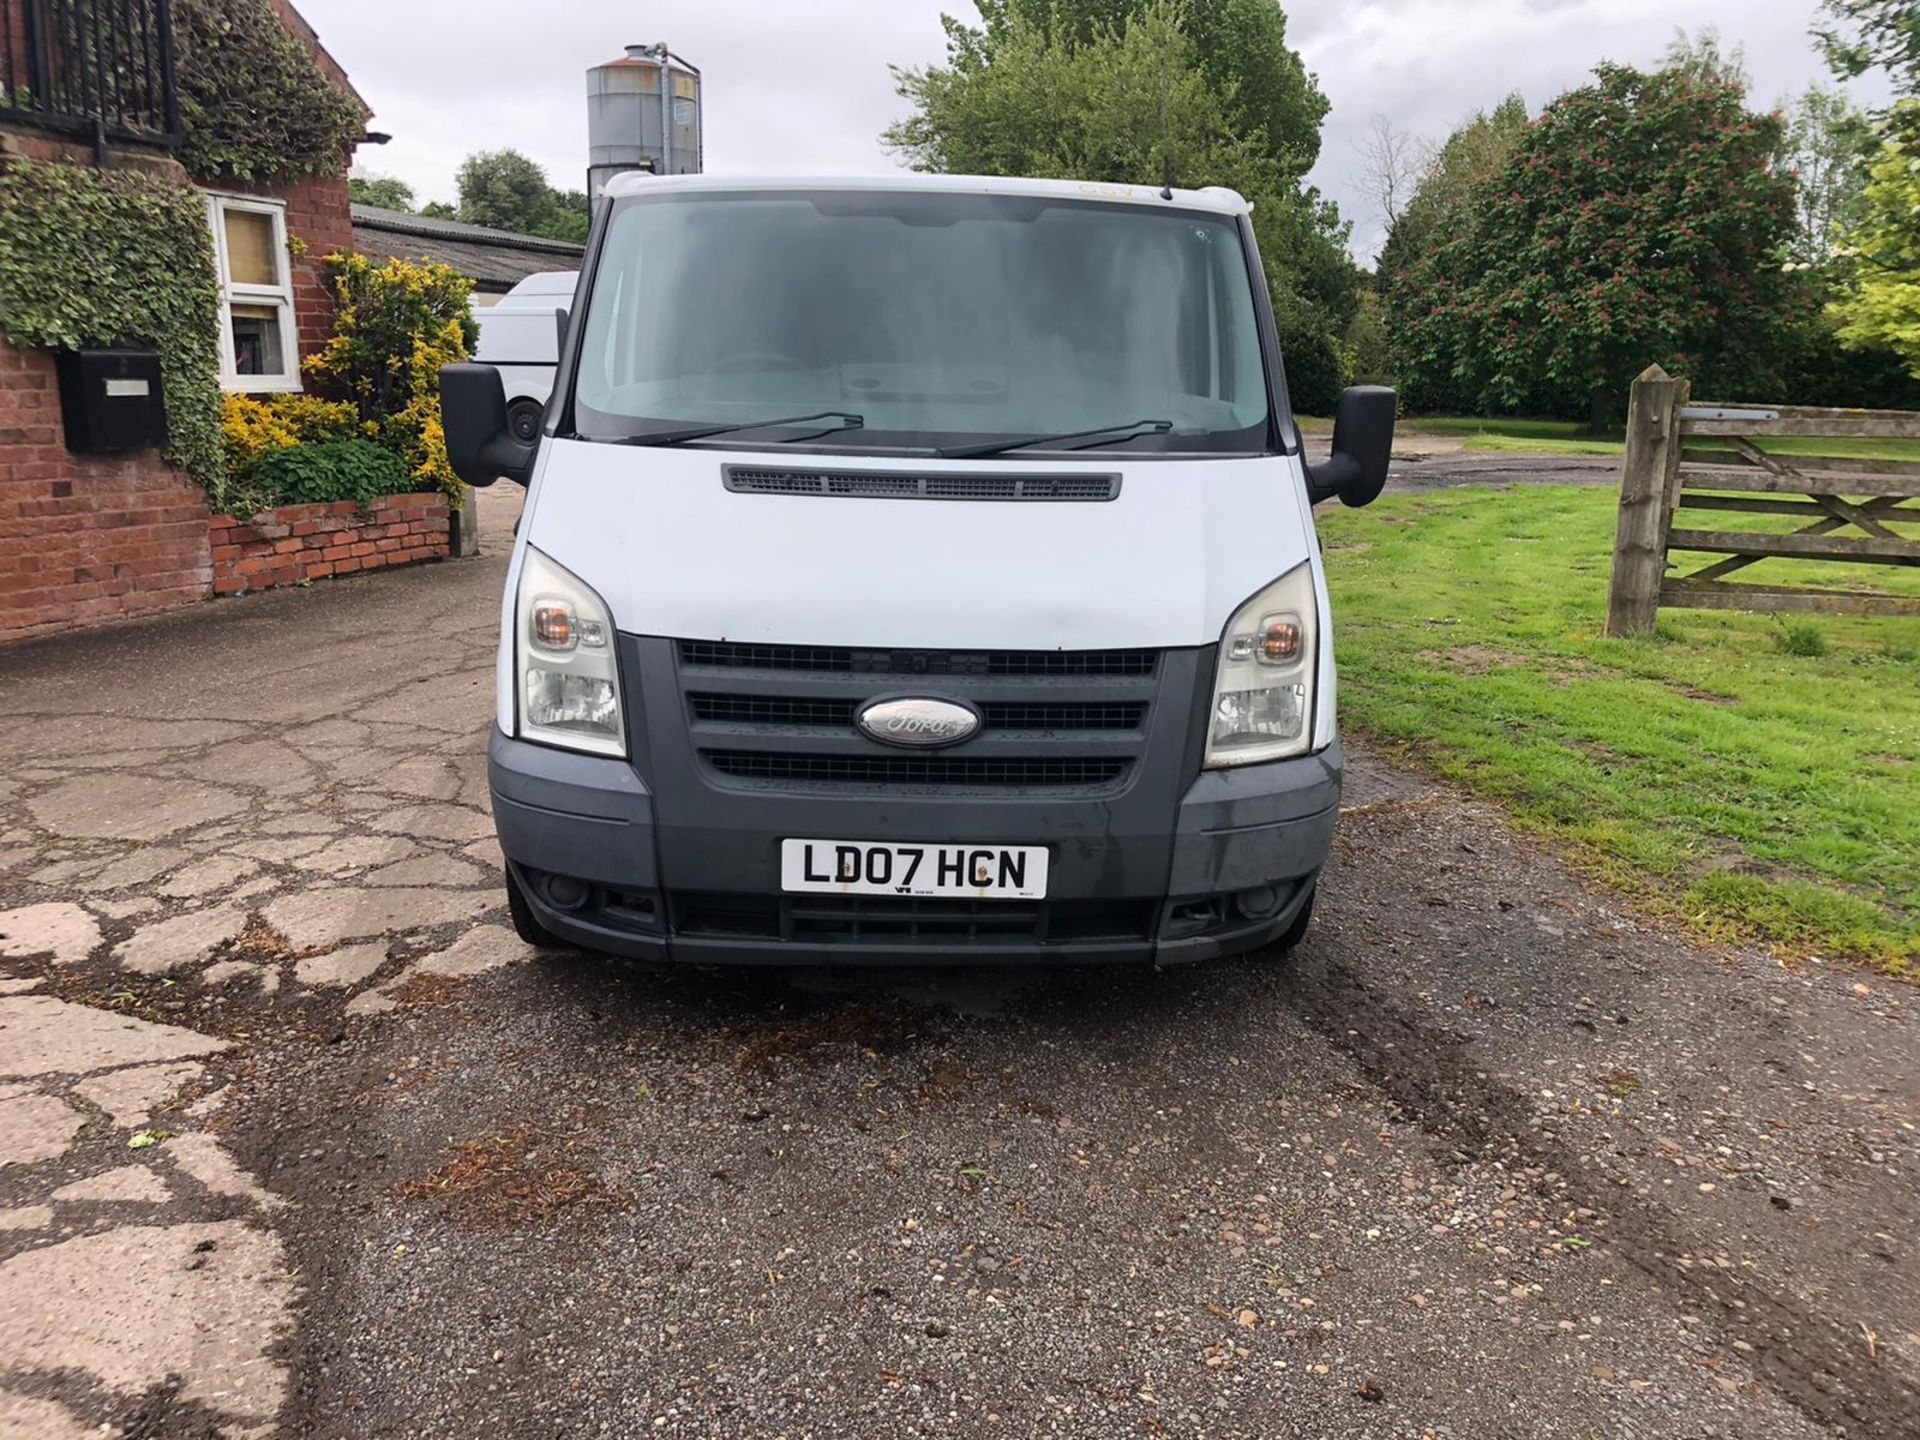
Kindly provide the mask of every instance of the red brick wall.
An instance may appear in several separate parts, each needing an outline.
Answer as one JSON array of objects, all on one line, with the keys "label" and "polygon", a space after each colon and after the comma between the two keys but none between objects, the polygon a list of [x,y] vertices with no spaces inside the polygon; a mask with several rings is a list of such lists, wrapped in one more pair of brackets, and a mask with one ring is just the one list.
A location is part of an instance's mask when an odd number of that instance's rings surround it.
[{"label": "red brick wall", "polygon": [[65,447],[53,355],[49,351],[17,349],[0,338],[0,641],[162,610],[202,599],[211,579],[207,507],[201,487],[148,451],[123,457],[71,455]]},{"label": "red brick wall", "polygon": [[449,552],[448,498],[441,492],[386,496],[363,509],[351,502],[280,507],[243,521],[224,515],[214,516],[211,523],[212,590],[217,595],[237,594],[327,577],[445,558]]}]

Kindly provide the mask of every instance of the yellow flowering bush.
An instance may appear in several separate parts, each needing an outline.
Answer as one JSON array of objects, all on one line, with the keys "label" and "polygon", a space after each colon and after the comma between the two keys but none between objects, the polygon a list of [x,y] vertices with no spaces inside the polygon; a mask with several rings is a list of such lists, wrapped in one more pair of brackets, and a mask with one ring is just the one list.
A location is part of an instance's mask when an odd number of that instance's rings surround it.
[{"label": "yellow flowering bush", "polygon": [[398,454],[421,485],[440,488],[457,499],[464,488],[448,464],[439,408],[438,372],[441,365],[468,359],[478,335],[468,302],[472,283],[447,265],[394,259],[376,262],[360,255],[335,255],[327,259],[337,310],[335,332],[324,349],[308,358],[303,367],[311,379],[344,397],[355,410],[366,437]]},{"label": "yellow flowering bush", "polygon": [[221,401],[221,432],[229,476],[239,480],[247,476],[261,456],[302,443],[336,441],[354,438],[358,427],[355,411],[347,404],[302,394],[275,394],[259,396],[226,393]]}]

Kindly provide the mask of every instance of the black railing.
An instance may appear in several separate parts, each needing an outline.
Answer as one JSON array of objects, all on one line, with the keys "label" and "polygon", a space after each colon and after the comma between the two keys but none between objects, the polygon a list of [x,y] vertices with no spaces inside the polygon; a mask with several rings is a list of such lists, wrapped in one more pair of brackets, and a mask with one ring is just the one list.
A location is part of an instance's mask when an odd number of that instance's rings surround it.
[{"label": "black railing", "polygon": [[174,40],[169,0],[0,0],[0,119],[83,136],[177,145],[181,132],[174,60]]}]

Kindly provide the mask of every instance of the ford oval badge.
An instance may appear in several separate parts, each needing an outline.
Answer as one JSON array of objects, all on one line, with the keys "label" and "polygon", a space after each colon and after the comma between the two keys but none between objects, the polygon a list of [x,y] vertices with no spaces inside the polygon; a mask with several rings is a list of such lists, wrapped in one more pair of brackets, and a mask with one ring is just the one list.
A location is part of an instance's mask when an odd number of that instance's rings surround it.
[{"label": "ford oval badge", "polygon": [[931,748],[956,744],[973,736],[982,724],[980,714],[967,704],[927,697],[899,697],[874,700],[858,710],[856,724],[865,734],[882,743],[906,747]]}]

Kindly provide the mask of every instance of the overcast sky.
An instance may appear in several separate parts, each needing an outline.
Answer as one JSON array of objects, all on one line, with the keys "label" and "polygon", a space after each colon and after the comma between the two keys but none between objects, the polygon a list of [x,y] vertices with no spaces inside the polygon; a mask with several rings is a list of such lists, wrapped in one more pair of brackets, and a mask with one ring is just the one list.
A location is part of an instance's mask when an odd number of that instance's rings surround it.
[{"label": "overcast sky", "polygon": [[[877,136],[903,110],[886,67],[938,62],[944,54],[940,11],[973,15],[971,0],[551,0],[531,5],[500,0],[411,0],[399,5],[356,0],[297,0],[300,8],[377,113],[372,127],[393,134],[391,145],[361,150],[362,169],[401,176],[425,199],[453,199],[453,171],[472,149],[515,147],[531,155],[563,186],[585,185],[584,71],[636,43],[664,40],[704,72],[708,171],[738,173],[874,173],[893,168]],[[1769,104],[1825,75],[1808,37],[1818,0],[1302,0],[1286,6],[1290,36],[1332,102],[1314,180],[1354,223],[1353,250],[1364,259],[1378,247],[1380,225],[1357,181],[1357,143],[1376,111],[1417,132],[1440,137],[1462,116],[1518,88],[1534,111],[1605,58],[1641,64],[1657,60],[1678,27],[1718,26],[1724,42],[1744,47],[1758,100]],[[1879,98],[1871,84],[1857,91],[1865,101]]]}]

